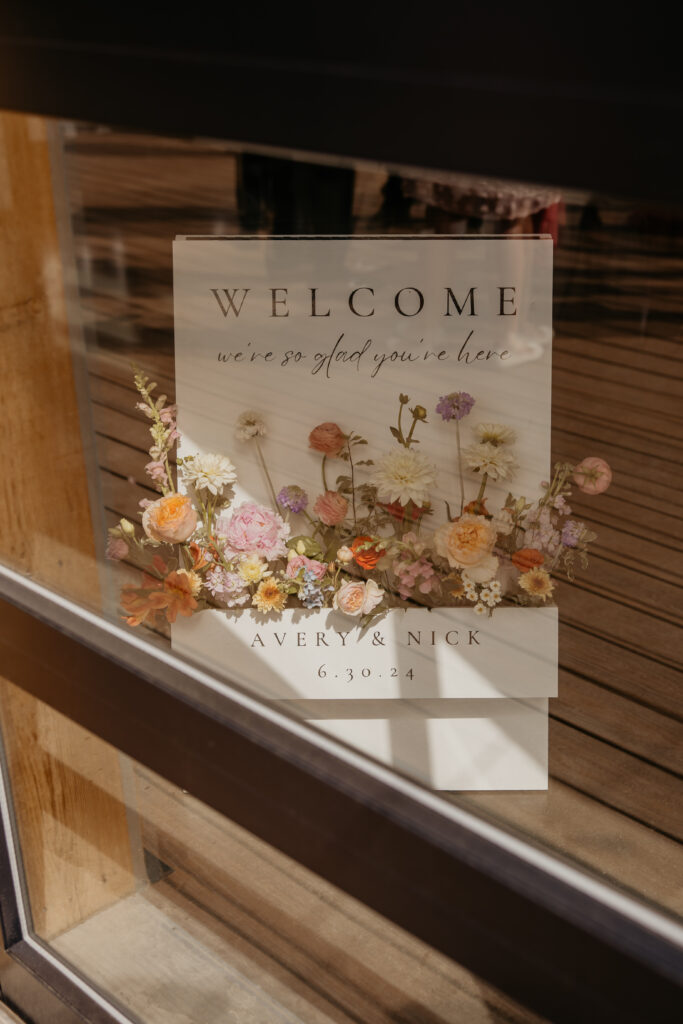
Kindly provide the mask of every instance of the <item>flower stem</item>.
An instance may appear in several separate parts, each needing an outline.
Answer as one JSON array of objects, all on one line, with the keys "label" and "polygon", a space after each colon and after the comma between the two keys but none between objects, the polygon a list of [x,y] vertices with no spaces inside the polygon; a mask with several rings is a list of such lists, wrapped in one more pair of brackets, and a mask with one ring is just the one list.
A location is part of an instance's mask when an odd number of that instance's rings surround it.
[{"label": "flower stem", "polygon": [[357,525],[356,503],[355,486],[354,467],[351,449],[351,444],[347,442],[347,447],[349,456],[351,483],[352,510],[353,514],[354,530],[356,529]]},{"label": "flower stem", "polygon": [[462,463],[461,444],[460,435],[459,420],[456,416],[456,433],[457,455],[460,490],[460,514],[463,515],[464,501],[464,481]]},{"label": "flower stem", "polygon": [[259,440],[255,438],[256,449],[267,481],[274,507],[275,511],[279,513],[279,508],[273,483],[265,461]]},{"label": "flower stem", "polygon": [[481,483],[477,497],[476,502],[479,503],[483,500],[484,494],[488,479],[488,474],[485,472],[482,477]]},{"label": "flower stem", "polygon": [[325,469],[327,456],[323,455],[321,466],[321,470],[323,487],[325,494],[329,489],[327,482],[326,477]]}]

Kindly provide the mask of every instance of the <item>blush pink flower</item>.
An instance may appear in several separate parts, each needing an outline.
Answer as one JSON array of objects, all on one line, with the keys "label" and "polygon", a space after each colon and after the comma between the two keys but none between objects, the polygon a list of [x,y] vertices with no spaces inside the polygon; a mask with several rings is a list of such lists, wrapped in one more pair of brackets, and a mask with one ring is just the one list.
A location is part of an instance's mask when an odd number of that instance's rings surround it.
[{"label": "blush pink flower", "polygon": [[288,562],[286,570],[286,577],[294,579],[301,570],[307,571],[313,574],[314,578],[318,580],[323,578],[327,571],[327,564],[314,559],[301,555],[293,555]]},{"label": "blush pink flower", "polygon": [[128,545],[124,539],[110,534],[108,537],[105,555],[108,560],[120,560],[126,557],[129,553]]},{"label": "blush pink flower", "polygon": [[225,550],[227,557],[248,554],[257,554],[269,561],[287,555],[287,550],[285,542],[290,533],[290,526],[284,522],[280,515],[268,508],[252,502],[244,502],[230,515],[223,514],[217,518],[216,533],[225,540]]},{"label": "blush pink flower", "polygon": [[359,616],[367,614],[371,611],[382,601],[385,592],[372,580],[362,581],[350,580],[341,585],[334,596],[333,603],[333,608],[351,616]]},{"label": "blush pink flower", "polygon": [[327,456],[337,456],[346,443],[346,437],[337,424],[330,422],[326,422],[319,425],[310,432],[309,439],[309,447]]},{"label": "blush pink flower", "polygon": [[597,457],[587,457],[574,468],[573,478],[582,492],[593,495],[604,492],[609,486],[612,480],[612,472],[610,466],[604,459]]},{"label": "blush pink flower", "polygon": [[315,513],[325,525],[330,526],[337,525],[343,521],[348,511],[348,503],[347,499],[337,492],[332,491],[328,491],[318,497],[313,507]]}]

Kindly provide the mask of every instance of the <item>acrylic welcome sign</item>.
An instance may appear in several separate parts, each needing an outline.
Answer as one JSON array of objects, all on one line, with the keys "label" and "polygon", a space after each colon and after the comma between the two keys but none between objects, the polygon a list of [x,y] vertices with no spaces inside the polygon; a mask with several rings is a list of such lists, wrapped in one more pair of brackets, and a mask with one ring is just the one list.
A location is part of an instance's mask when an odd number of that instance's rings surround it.
[{"label": "acrylic welcome sign", "polygon": [[[180,238],[173,247],[178,416],[141,371],[134,378],[152,437],[147,472],[162,496],[142,502],[142,537],[126,520],[110,530],[109,557],[135,559],[144,572],[140,584],[123,587],[121,607],[129,625],[172,623],[172,646],[275,702],[284,701],[321,728],[439,788],[543,788],[547,783],[547,702],[557,687],[557,611],[553,604],[555,572],[571,575],[596,536],[570,514],[571,487],[596,495],[608,486],[612,472],[600,457],[550,468],[551,240],[540,236],[391,238]],[[169,456],[178,441],[177,472]]]}]

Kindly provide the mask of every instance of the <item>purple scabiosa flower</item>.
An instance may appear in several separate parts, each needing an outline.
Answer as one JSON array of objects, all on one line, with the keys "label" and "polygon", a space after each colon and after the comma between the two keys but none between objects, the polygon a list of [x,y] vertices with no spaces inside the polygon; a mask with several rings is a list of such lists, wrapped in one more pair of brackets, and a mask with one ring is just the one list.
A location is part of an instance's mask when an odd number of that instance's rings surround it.
[{"label": "purple scabiosa flower", "polygon": [[277,496],[277,501],[280,506],[288,509],[294,513],[300,513],[308,506],[308,496],[302,488],[296,485],[289,485],[282,488]]},{"label": "purple scabiosa flower", "polygon": [[561,541],[563,546],[571,548],[576,547],[584,530],[584,523],[574,520],[569,520],[564,525],[561,534]]},{"label": "purple scabiosa flower", "polygon": [[436,412],[439,413],[444,421],[449,421],[453,419],[460,420],[470,412],[476,400],[469,393],[463,392],[455,392],[445,396],[442,396],[436,406]]}]

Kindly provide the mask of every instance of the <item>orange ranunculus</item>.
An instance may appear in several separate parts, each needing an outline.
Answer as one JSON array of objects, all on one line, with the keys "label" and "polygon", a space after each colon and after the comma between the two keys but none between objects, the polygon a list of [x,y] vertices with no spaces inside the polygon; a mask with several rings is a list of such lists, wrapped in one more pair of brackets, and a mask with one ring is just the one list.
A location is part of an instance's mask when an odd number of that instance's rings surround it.
[{"label": "orange ranunculus", "polygon": [[146,507],[142,519],[142,525],[145,532],[150,539],[171,544],[181,543],[187,540],[195,530],[197,523],[197,516],[188,496],[176,493],[172,493],[161,498]]},{"label": "orange ranunculus", "polygon": [[471,501],[464,506],[463,512],[466,514],[489,516],[489,514],[485,503],[487,499],[482,499],[480,500],[476,499]]},{"label": "orange ranunculus", "polygon": [[373,539],[369,536],[359,536],[352,542],[351,547],[355,561],[363,569],[369,571],[374,570],[383,552],[375,546],[367,547],[362,547]]},{"label": "orange ranunculus", "polygon": [[309,447],[327,456],[337,456],[347,442],[346,436],[338,425],[332,422],[326,422],[319,425],[312,430],[309,436]]},{"label": "orange ranunculus", "polygon": [[541,566],[544,561],[544,556],[538,549],[532,548],[525,548],[517,551],[511,556],[511,560],[514,566],[522,572]]}]

